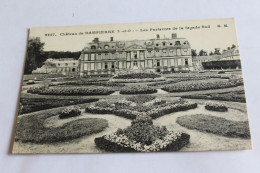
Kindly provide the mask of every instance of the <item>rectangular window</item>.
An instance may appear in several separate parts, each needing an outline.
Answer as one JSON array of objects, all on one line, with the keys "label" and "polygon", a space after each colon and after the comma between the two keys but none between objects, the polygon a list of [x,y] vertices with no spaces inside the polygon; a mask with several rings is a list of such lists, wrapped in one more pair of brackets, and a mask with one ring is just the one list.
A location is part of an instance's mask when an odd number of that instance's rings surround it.
[{"label": "rectangular window", "polygon": [[153,67],[153,60],[148,60],[148,67],[151,68]]},{"label": "rectangular window", "polygon": [[127,68],[130,68],[131,67],[131,63],[129,62],[127,62]]},{"label": "rectangular window", "polygon": [[169,56],[173,56],[173,50],[172,48],[169,52]]},{"label": "rectangular window", "polygon": [[94,61],[95,59],[95,54],[91,54],[91,61]]},{"label": "rectangular window", "polygon": [[182,65],[182,59],[180,57],[178,60],[178,66]]},{"label": "rectangular window", "polygon": [[120,61],[119,63],[119,67],[120,69],[123,68],[123,62]]},{"label": "rectangular window", "polygon": [[190,64],[188,63],[188,59],[185,59],[185,65],[186,65]]},{"label": "rectangular window", "polygon": [[181,55],[181,49],[177,49],[177,55]]},{"label": "rectangular window", "polygon": [[159,50],[156,50],[155,55],[156,56],[158,57],[159,55]]},{"label": "rectangular window", "polygon": [[163,62],[163,66],[167,66],[168,64],[167,59],[164,59]]},{"label": "rectangular window", "polygon": [[163,56],[166,56],[167,54],[167,50],[165,48],[163,51]]},{"label": "rectangular window", "polygon": [[98,60],[101,60],[101,54],[98,54]]},{"label": "rectangular window", "polygon": [[114,62],[112,62],[111,67],[113,70],[115,67],[115,66]]},{"label": "rectangular window", "polygon": [[84,71],[87,71],[88,69],[88,64],[86,63],[84,63]]},{"label": "rectangular window", "polygon": [[176,65],[174,63],[174,59],[170,59],[170,65],[172,66]]},{"label": "rectangular window", "polygon": [[95,70],[95,63],[91,63],[90,71],[91,70]]},{"label": "rectangular window", "polygon": [[101,62],[97,63],[97,69],[100,70],[101,70],[101,63],[99,63]]},{"label": "rectangular window", "polygon": [[148,57],[151,57],[152,56],[152,52],[150,51],[148,51]]}]

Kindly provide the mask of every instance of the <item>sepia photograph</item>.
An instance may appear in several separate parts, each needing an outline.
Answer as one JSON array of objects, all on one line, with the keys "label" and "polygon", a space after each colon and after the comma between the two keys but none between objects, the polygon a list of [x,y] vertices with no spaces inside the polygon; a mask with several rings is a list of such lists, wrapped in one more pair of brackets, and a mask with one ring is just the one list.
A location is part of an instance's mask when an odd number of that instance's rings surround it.
[{"label": "sepia photograph", "polygon": [[110,24],[94,25],[41,27],[30,28],[28,34],[27,50],[24,63],[24,73],[21,82],[20,97],[18,101],[14,139],[12,150],[12,154],[69,153],[113,153],[136,152],[178,152],[224,150],[251,150],[251,138],[249,126],[241,61],[234,18],[218,19],[140,23]]}]

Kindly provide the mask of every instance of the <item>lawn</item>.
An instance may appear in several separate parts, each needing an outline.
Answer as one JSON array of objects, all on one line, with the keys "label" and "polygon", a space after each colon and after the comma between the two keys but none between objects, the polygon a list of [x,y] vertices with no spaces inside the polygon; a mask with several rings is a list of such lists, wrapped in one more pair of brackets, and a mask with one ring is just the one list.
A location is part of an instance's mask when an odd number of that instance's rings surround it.
[{"label": "lawn", "polygon": [[53,108],[66,106],[70,105],[74,105],[93,102],[100,100],[98,99],[92,98],[94,99],[87,99],[65,98],[52,98],[44,97],[40,98],[30,97],[21,97],[20,100],[21,105],[22,103],[22,108],[20,112],[20,114],[23,114],[38,111]]},{"label": "lawn", "polygon": [[81,119],[73,120],[62,125],[58,127],[50,127],[48,128],[44,126],[44,121],[48,118],[58,115],[60,111],[65,108],[58,108],[54,109],[40,111],[35,113],[31,113],[23,116],[18,117],[15,140],[23,142],[44,143],[62,142],[78,138],[84,136],[89,135],[103,131],[103,130],[109,126],[107,120],[99,118],[93,118]]},{"label": "lawn", "polygon": [[177,118],[176,122],[182,126],[183,126],[189,129],[193,129],[198,130],[204,132],[211,133],[224,136],[231,137],[250,138],[250,131],[248,121],[233,121],[225,119],[226,118],[212,116],[208,115],[199,114],[195,115],[187,115],[180,117]]}]

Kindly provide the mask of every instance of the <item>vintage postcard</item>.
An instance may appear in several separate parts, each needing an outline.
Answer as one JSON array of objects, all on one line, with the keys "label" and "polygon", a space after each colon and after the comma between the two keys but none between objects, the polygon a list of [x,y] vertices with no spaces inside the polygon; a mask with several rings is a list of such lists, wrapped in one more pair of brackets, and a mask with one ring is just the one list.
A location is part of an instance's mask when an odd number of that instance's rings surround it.
[{"label": "vintage postcard", "polygon": [[12,152],[17,154],[32,153],[100,153],[123,152],[162,152],[185,151],[236,150],[251,149],[251,141],[239,48],[234,19],[221,19],[144,23],[135,23],[77,26],[47,27],[30,28],[29,34],[26,58],[19,102],[16,127]]}]

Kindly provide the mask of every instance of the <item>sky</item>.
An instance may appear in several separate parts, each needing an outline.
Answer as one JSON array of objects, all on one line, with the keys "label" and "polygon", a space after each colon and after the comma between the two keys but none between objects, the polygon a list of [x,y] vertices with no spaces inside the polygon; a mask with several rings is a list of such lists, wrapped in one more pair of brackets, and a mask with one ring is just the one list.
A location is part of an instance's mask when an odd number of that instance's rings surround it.
[{"label": "sky", "polygon": [[31,28],[30,31],[29,38],[40,37],[41,41],[45,43],[44,51],[81,51],[87,43],[91,42],[96,37],[98,37],[100,41],[109,41],[112,36],[115,41],[126,40],[132,40],[155,39],[157,34],[159,34],[161,38],[171,38],[172,33],[176,33],[178,38],[186,38],[189,42],[192,49],[196,49],[198,53],[202,49],[208,51],[208,53],[216,48],[225,49],[233,44],[238,45],[236,33],[235,22],[233,18],[228,18],[226,19],[216,19],[200,20],[182,21],[178,21],[143,23],[135,23],[115,24],[93,25],[77,26],[43,27]]}]

